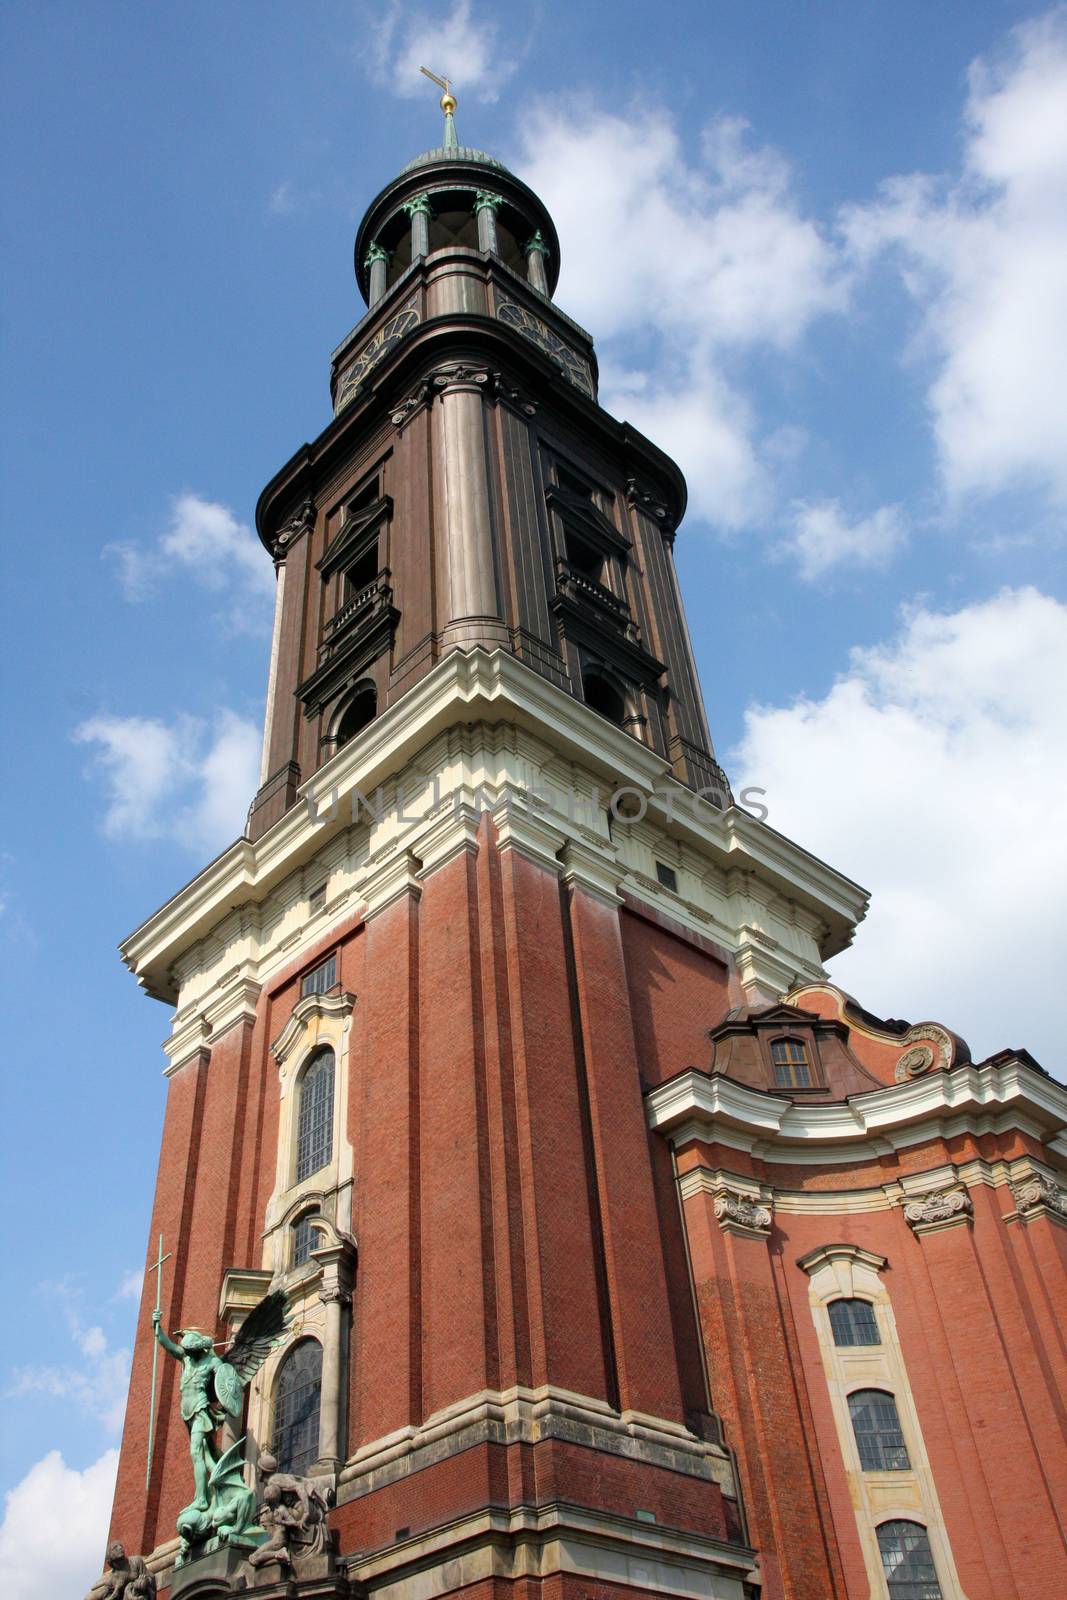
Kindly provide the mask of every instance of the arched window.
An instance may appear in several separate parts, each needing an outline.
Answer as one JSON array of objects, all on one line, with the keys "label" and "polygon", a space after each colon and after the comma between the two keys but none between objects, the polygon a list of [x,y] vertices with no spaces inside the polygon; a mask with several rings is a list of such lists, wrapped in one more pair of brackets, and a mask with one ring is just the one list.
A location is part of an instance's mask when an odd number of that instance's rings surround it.
[{"label": "arched window", "polygon": [[310,1259],[311,1251],[319,1247],[322,1241],[322,1234],[311,1225],[320,1219],[318,1210],[305,1212],[292,1226],[292,1264],[294,1268],[302,1265]]},{"label": "arched window", "polygon": [[926,1529],[920,1524],[905,1520],[894,1520],[879,1524],[877,1538],[888,1589],[891,1600],[942,1600],[942,1591],[936,1573]]},{"label": "arched window", "polygon": [[374,719],[377,709],[377,693],[374,685],[369,682],[360,685],[344,711],[338,724],[335,739],[338,750]]},{"label": "arched window", "polygon": [[877,1471],[910,1469],[910,1461],[901,1429],[895,1398],[882,1390],[860,1390],[849,1395],[848,1403],[861,1465],[864,1470]]},{"label": "arched window", "polygon": [[583,677],[583,692],[585,701],[592,709],[621,727],[627,718],[627,707],[623,696],[611,681],[594,671],[586,673]]},{"label": "arched window", "polygon": [[297,1126],[296,1181],[300,1182],[327,1164],[332,1157],[335,1060],[333,1050],[327,1047],[316,1053],[300,1079]]},{"label": "arched window", "polygon": [[322,1348],[316,1340],[306,1339],[296,1345],[284,1359],[279,1369],[275,1387],[272,1453],[277,1457],[279,1471],[304,1475],[318,1456],[322,1357]]},{"label": "arched window", "polygon": [[868,1301],[854,1298],[837,1300],[829,1303],[828,1310],[835,1346],[878,1346],[881,1342],[874,1306]]},{"label": "arched window", "polygon": [[771,1042],[771,1055],[776,1085],[782,1087],[810,1087],[812,1082],[810,1065],[806,1046],[801,1040],[794,1038],[781,1038]]}]

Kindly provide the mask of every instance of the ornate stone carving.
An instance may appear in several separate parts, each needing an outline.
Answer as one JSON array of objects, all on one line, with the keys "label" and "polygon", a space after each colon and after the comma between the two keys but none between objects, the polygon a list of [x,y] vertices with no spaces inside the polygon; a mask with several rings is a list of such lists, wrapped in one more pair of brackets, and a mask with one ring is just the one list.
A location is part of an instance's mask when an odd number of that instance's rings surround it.
[{"label": "ornate stone carving", "polygon": [[376,262],[388,263],[391,258],[391,253],[378,242],[372,242],[368,248],[364,258],[364,266],[368,269]]},{"label": "ornate stone carving", "polygon": [[441,393],[446,393],[453,388],[475,386],[485,386],[490,383],[492,376],[490,369],[459,363],[455,363],[435,370],[431,379],[434,389]]},{"label": "ornate stone carving", "polygon": [[321,1576],[332,1569],[332,1555],[326,1519],[331,1496],[329,1490],[323,1483],[304,1476],[278,1472],[276,1459],[265,1452],[260,1458],[261,1502],[257,1516],[267,1540],[248,1557],[243,1570],[246,1587],[257,1587],[290,1578],[311,1578]]},{"label": "ornate stone carving", "polygon": [[504,203],[503,197],[491,191],[479,189],[476,193],[472,209],[475,214],[484,209],[489,208],[495,211]]},{"label": "ornate stone carving", "polygon": [[283,559],[294,540],[314,527],[315,517],[315,507],[313,501],[308,498],[279,528],[273,540],[272,551],[276,561]]},{"label": "ornate stone carving", "polygon": [[395,427],[402,427],[416,411],[430,403],[433,392],[430,380],[424,379],[411,394],[401,401],[391,414],[390,420]]},{"label": "ornate stone carving", "polygon": [[352,1300],[351,1291],[338,1284],[329,1284],[320,1289],[319,1298],[323,1303],[338,1303],[343,1306],[350,1305]]},{"label": "ornate stone carving", "polygon": [[413,218],[417,215],[433,216],[433,210],[428,192],[423,192],[404,202],[401,208],[408,216]]},{"label": "ornate stone carving", "polygon": [[897,1060],[895,1068],[895,1080],[900,1082],[919,1075],[928,1070],[934,1064],[934,1050],[929,1044],[923,1043],[911,1047],[903,1052]]},{"label": "ornate stone carving", "polygon": [[952,1063],[954,1052],[954,1042],[947,1029],[933,1023],[922,1023],[909,1028],[902,1038],[902,1043],[906,1046],[896,1063],[894,1076],[897,1082],[903,1082],[932,1068],[935,1064],[942,1069],[947,1069]]},{"label": "ornate stone carving", "polygon": [[667,504],[651,491],[640,484],[637,479],[631,476],[627,479],[626,490],[628,502],[633,506],[663,525],[667,530],[672,526]]},{"label": "ornate stone carving", "polygon": [[1067,1218],[1067,1190],[1043,1175],[1035,1173],[1011,1185],[1018,1212],[1024,1216],[1040,1211],[1050,1212],[1060,1217]]},{"label": "ornate stone carving", "polygon": [[973,1216],[973,1203],[964,1189],[944,1189],[929,1192],[907,1201],[903,1205],[905,1219],[916,1232],[928,1231],[953,1224],[965,1222]]},{"label": "ornate stone carving", "polygon": [[714,1214],[723,1230],[761,1236],[768,1236],[772,1223],[772,1211],[768,1206],[737,1190],[725,1188],[719,1190],[713,1205]]},{"label": "ornate stone carving", "polygon": [[156,1579],[140,1555],[127,1556],[123,1544],[117,1540],[109,1545],[107,1553],[108,1574],[101,1585],[94,1586],[87,1600],[155,1600],[157,1593]]}]

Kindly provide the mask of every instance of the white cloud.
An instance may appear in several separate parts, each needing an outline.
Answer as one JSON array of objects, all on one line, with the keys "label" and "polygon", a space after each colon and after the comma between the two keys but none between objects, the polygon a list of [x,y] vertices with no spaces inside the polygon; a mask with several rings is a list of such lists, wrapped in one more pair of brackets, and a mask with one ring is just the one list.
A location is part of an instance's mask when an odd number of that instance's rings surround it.
[{"label": "white cloud", "polygon": [[139,1302],[145,1277],[141,1271],[135,1269],[123,1274],[114,1298],[120,1300],[128,1300]]},{"label": "white cloud", "polygon": [[[668,447],[688,476],[694,512],[729,528],[747,526],[768,512],[775,450],[759,438],[759,422],[730,373],[740,356],[757,348],[792,352],[816,317],[845,309],[849,284],[839,253],[793,199],[788,165],[776,151],[752,145],[742,119],[719,116],[705,130],[699,158],[689,159],[667,112],[649,107],[625,119],[592,106],[541,101],[525,117],[520,171],[545,201],[565,242],[558,300],[570,313],[594,326],[606,354],[602,400]],[[640,368],[633,359],[634,341],[642,349]],[[622,358],[612,341],[628,341]]]},{"label": "white cloud", "polygon": [[904,617],[897,634],[881,647],[853,650],[848,670],[823,698],[748,709],[744,738],[731,763],[738,791],[748,783],[765,788],[769,823],[873,890],[872,908],[851,949],[832,963],[831,975],[877,1013],[941,1020],[964,1035],[980,1055],[1006,1045],[1027,1045],[1056,1076],[1063,1073],[1058,1012],[1063,916],[1067,892],[1067,839],[1060,818],[1067,777],[1067,605],[1024,587],[944,615],[918,606]]},{"label": "white cloud", "polygon": [[181,713],[170,722],[137,716],[98,715],[80,724],[73,736],[76,742],[94,746],[94,765],[103,775],[108,797],[102,828],[112,838],[137,840],[170,839],[196,852],[218,850],[242,832],[246,813],[258,783],[260,736],[255,724],[223,708],[210,726],[202,719]]},{"label": "white cloud", "polygon": [[83,1595],[102,1573],[119,1453],[113,1448],[81,1472],[67,1466],[58,1450],[47,1453],[5,1497],[4,1519],[0,1526],[0,1594],[21,1600],[49,1600]]},{"label": "white cloud", "polygon": [[177,572],[192,578],[203,587],[227,598],[227,618],[236,631],[259,632],[270,625],[275,591],[273,564],[251,527],[239,521],[226,506],[186,493],[173,502],[169,526],[153,545],[134,540],[106,544],[102,554],[116,562],[124,598],[136,604],[153,596],[162,582]]},{"label": "white cloud", "polygon": [[778,548],[780,552],[797,559],[801,578],[813,582],[842,563],[852,567],[884,568],[907,541],[907,523],[900,506],[886,506],[855,522],[849,522],[837,500],[799,502],[794,506],[792,528]]},{"label": "white cloud", "polygon": [[1067,365],[1067,7],[1061,6],[1014,29],[1002,57],[971,66],[962,170],[953,181],[918,175],[890,180],[877,202],[844,213],[845,230],[858,260],[889,251],[923,315],[924,345],[937,364],[928,397],[945,486],[953,497],[1034,485],[1060,503],[1067,503],[1067,410],[1061,396]]},{"label": "white cloud", "polygon": [[379,20],[373,24],[373,69],[375,77],[397,94],[407,98],[427,97],[429,86],[419,70],[422,65],[443,77],[447,76],[456,86],[457,95],[472,94],[484,102],[495,102],[504,83],[511,77],[517,64],[516,58],[502,51],[498,23],[490,17],[473,15],[470,0],[456,0],[443,16],[426,10],[405,13],[398,0],[393,0]]},{"label": "white cloud", "polygon": [[67,1281],[45,1285],[53,1305],[61,1311],[77,1354],[77,1360],[63,1365],[25,1367],[15,1370],[7,1392],[12,1399],[38,1394],[71,1402],[86,1415],[102,1423],[110,1434],[120,1432],[125,1411],[131,1356],[128,1348],[113,1349],[105,1332],[98,1324],[86,1324],[82,1317],[79,1291]]}]

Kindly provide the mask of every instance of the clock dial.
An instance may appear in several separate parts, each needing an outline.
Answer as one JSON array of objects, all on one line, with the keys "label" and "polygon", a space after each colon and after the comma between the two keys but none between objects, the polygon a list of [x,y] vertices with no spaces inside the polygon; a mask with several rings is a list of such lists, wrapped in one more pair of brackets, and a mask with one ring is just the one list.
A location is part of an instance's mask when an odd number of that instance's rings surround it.
[{"label": "clock dial", "polygon": [[593,398],[593,384],[587,363],[558,335],[536,316],[515,302],[502,301],[497,310],[498,319],[513,327],[545,352],[562,370],[564,375],[585,394]]},{"label": "clock dial", "polygon": [[335,410],[339,411],[351,399],[372,370],[420,321],[418,310],[414,305],[408,305],[396,313],[376,331],[367,344],[363,346],[341,380],[336,396]]}]

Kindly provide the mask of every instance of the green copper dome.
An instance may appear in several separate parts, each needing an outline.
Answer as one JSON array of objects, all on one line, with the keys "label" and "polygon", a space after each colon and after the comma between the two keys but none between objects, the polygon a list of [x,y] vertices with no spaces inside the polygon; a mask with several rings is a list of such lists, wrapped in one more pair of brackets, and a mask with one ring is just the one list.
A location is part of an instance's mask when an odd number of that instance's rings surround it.
[{"label": "green copper dome", "polygon": [[405,164],[401,171],[402,175],[422,167],[443,161],[469,161],[492,167],[502,171],[509,170],[499,160],[484,152],[470,147],[442,145],[421,154]]}]

